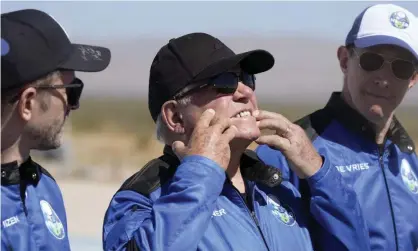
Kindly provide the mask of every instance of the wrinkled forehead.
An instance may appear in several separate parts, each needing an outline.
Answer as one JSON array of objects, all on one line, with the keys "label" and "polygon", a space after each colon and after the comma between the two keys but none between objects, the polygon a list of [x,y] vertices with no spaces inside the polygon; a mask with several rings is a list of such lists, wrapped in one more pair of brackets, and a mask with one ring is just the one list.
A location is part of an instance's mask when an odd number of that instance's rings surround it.
[{"label": "wrinkled forehead", "polygon": [[414,57],[414,55],[408,50],[402,47],[394,45],[376,45],[378,46],[374,46],[362,49],[362,51],[369,51],[377,53],[385,56],[389,58],[398,58],[403,59],[414,62],[418,65],[418,59]]}]

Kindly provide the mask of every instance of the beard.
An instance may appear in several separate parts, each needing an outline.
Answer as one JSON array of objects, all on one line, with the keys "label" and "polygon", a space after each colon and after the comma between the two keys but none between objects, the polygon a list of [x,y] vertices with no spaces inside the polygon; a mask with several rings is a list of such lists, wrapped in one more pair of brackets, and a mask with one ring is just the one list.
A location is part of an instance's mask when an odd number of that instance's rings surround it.
[{"label": "beard", "polygon": [[32,126],[27,128],[27,133],[33,143],[35,141],[33,149],[40,150],[49,150],[56,149],[60,147],[62,143],[62,136],[63,132],[64,120],[57,118],[51,123],[46,124],[48,125],[44,125]]}]

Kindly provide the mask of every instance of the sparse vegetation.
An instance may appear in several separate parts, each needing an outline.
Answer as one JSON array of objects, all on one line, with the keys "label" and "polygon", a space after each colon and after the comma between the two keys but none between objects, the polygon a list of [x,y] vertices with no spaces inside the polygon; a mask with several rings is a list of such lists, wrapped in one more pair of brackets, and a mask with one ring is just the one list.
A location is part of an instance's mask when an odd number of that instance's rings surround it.
[{"label": "sparse vegetation", "polygon": [[[148,111],[148,105],[146,100],[118,99],[84,99],[81,104],[81,109],[71,114],[73,133],[89,133],[112,132],[117,132],[129,134],[134,134],[138,136],[153,136],[155,125]],[[302,104],[294,105],[287,103],[283,104],[269,102],[271,103],[260,103],[260,108],[280,113],[293,121],[309,113],[321,108],[324,104]],[[403,124],[414,138],[418,138],[418,107],[404,107],[399,109],[398,116]]]}]

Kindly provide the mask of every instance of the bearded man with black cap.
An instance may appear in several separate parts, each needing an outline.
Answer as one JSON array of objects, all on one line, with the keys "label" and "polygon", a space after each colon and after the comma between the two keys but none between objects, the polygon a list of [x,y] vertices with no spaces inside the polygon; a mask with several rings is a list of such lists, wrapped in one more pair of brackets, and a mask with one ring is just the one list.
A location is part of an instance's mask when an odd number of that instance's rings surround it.
[{"label": "bearded man with black cap", "polygon": [[96,72],[104,70],[110,62],[111,53],[107,48],[71,43],[65,31],[56,20],[46,13],[38,10],[26,9],[7,13],[1,14],[1,141],[1,232],[2,250],[70,250],[67,228],[66,214],[62,195],[56,182],[47,171],[31,159],[30,154],[31,149],[46,150],[58,148],[61,144],[64,124],[70,112],[79,108],[79,100],[84,85],[82,81],[75,76],[75,71]]}]

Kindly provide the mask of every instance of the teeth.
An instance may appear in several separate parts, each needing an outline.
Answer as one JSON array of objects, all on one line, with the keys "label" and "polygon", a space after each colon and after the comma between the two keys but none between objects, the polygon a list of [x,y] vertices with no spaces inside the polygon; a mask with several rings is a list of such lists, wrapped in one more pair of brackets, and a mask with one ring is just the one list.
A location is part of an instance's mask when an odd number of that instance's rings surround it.
[{"label": "teeth", "polygon": [[251,115],[250,111],[243,111],[239,113],[234,117],[239,118],[244,117],[251,116]]}]

